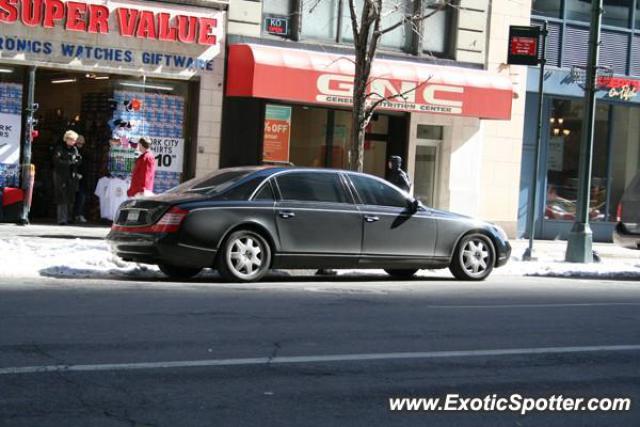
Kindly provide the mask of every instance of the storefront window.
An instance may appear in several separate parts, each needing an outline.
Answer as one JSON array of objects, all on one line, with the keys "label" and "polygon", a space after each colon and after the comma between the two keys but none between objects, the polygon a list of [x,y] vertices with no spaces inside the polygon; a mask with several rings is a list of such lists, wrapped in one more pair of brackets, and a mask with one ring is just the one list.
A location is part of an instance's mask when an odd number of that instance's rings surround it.
[{"label": "storefront window", "polygon": [[[293,106],[292,111],[290,149],[290,161],[297,166],[318,167],[324,167],[340,169],[350,169],[349,153],[351,144],[352,128],[352,115],[350,111],[342,110],[333,110],[303,106]],[[386,159],[388,154],[390,116],[382,114],[375,114],[366,129],[364,148],[364,172],[381,177],[385,176]]]},{"label": "storefront window", "polygon": [[555,0],[533,0],[532,7],[532,15],[553,17],[559,19],[561,10],[561,1]]},{"label": "storefront window", "polygon": [[616,210],[624,191],[630,184],[632,180],[640,169],[640,122],[636,119],[640,110],[636,107],[626,107],[617,105],[613,107],[612,117],[614,125],[612,131],[611,154],[611,175],[610,196],[608,214],[608,221],[615,221]]},{"label": "storefront window", "polygon": [[[183,168],[187,153],[185,142],[189,137],[190,114],[193,107],[189,101],[189,82],[114,75],[103,73],[81,73],[41,69],[37,71],[35,95],[40,107],[38,113],[40,136],[33,146],[32,158],[37,170],[32,210],[32,216],[36,218],[52,217],[55,211],[52,183],[51,155],[56,146],[61,143],[64,132],[71,129],[83,136],[86,142],[81,151],[83,158],[82,166],[83,188],[87,190],[85,215],[89,220],[110,219],[100,202],[109,198],[109,188],[117,188],[104,183],[113,183],[117,179],[125,181],[130,175],[137,155],[136,144],[139,138],[144,137],[151,143],[151,149],[157,161],[154,188],[154,193],[161,193],[179,184],[183,179]],[[93,197],[97,187],[100,191]]]},{"label": "storefront window", "polygon": [[347,111],[334,111],[334,123],[331,156],[327,163],[329,167],[343,169],[347,169],[349,166],[349,160],[348,155],[351,138],[352,120],[352,114]]},{"label": "storefront window", "polygon": [[[583,100],[552,100],[552,113],[549,119],[549,127],[550,131],[547,155],[547,192],[545,214],[545,219],[575,220],[576,214],[578,187],[578,174],[580,145],[582,141]],[[606,220],[607,215],[608,157],[609,105],[598,105],[596,111],[594,135],[590,209],[589,215],[591,221],[599,221]]]},{"label": "storefront window", "polygon": [[290,161],[297,166],[318,167],[325,167],[327,159],[327,124],[328,110],[324,109],[299,106],[294,106],[292,112],[290,148]]}]

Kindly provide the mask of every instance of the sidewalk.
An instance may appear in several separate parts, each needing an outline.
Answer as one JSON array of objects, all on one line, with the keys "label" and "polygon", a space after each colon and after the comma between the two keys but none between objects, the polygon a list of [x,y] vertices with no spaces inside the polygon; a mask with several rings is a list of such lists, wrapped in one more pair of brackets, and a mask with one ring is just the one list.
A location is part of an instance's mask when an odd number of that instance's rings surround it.
[{"label": "sidewalk", "polygon": [[[40,276],[98,278],[163,278],[157,267],[125,262],[112,255],[104,239],[110,230],[107,226],[75,226],[37,225],[21,226],[10,224],[0,224],[0,252],[2,256],[0,275],[14,277],[35,277]],[[539,240],[534,242],[534,254],[536,261],[524,262],[521,257],[528,245],[527,239],[511,240],[513,249],[511,258],[507,265],[494,271],[495,275],[523,276],[578,277],[593,279],[620,279],[640,281],[640,251],[621,248],[609,243],[594,243],[593,248],[601,257],[601,263],[585,264],[564,263],[566,241],[545,241]],[[379,275],[386,278],[384,270],[359,270],[339,270],[338,275]],[[425,277],[452,277],[447,270],[422,270],[417,275]],[[313,274],[311,270],[302,272],[297,270],[293,274]]]}]

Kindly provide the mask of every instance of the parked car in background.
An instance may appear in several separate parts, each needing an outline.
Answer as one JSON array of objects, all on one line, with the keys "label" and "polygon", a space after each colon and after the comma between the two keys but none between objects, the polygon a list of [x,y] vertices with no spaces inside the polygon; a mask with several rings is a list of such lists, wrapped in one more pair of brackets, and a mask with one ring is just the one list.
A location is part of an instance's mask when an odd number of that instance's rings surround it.
[{"label": "parked car in background", "polygon": [[617,209],[617,223],[614,229],[613,236],[613,241],[620,246],[632,249],[640,249],[640,173],[639,171],[624,192]]},{"label": "parked car in background", "polygon": [[383,268],[392,276],[410,277],[420,269],[449,268],[458,279],[484,280],[493,269],[507,263],[511,249],[504,231],[489,223],[427,207],[396,187],[374,176],[342,170],[269,167],[245,167],[219,170],[207,176],[190,180],[162,195],[129,200],[121,205],[108,239],[113,252],[124,260],[158,265],[163,272],[173,278],[190,278],[205,268],[216,268],[223,278],[232,281],[258,281],[272,268]]}]

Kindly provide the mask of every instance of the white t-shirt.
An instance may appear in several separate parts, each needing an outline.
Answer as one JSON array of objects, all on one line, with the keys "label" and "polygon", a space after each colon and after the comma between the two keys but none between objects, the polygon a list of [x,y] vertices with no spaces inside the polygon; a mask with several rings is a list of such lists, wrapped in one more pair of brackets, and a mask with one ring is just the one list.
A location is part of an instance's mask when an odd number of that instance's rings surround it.
[{"label": "white t-shirt", "polygon": [[108,197],[109,211],[109,215],[108,219],[112,220],[114,219],[118,209],[121,204],[128,199],[127,191],[131,182],[118,178],[111,178],[108,189],[109,196]]},{"label": "white t-shirt", "polygon": [[94,194],[99,198],[100,202],[100,214],[101,218],[109,219],[109,212],[110,212],[108,199],[109,195],[108,190],[111,180],[111,178],[107,177],[103,177],[98,180]]},{"label": "white t-shirt", "polygon": [[122,203],[127,199],[127,191],[131,181],[115,177],[103,177],[98,182],[96,187],[95,194],[100,200],[100,214],[102,218],[113,221],[120,205]]}]

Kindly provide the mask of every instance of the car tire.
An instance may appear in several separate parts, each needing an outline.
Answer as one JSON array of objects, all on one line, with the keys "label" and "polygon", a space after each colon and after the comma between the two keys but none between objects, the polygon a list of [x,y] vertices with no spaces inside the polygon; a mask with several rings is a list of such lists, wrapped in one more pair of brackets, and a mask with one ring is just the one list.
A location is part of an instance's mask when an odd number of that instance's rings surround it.
[{"label": "car tire", "polygon": [[259,234],[250,230],[239,230],[230,234],[223,244],[217,260],[217,264],[218,271],[222,278],[227,281],[240,282],[251,282],[259,280],[269,271],[271,262],[271,250],[269,245],[265,239]]},{"label": "car tire", "polygon": [[160,271],[170,278],[183,280],[192,278],[202,271],[202,268],[194,268],[180,267],[168,264],[158,264]]},{"label": "car tire", "polygon": [[395,278],[407,279],[413,277],[419,269],[385,269],[385,272],[389,275]]},{"label": "car tire", "polygon": [[458,244],[450,264],[449,268],[453,275],[459,280],[478,281],[486,279],[492,271],[494,267],[496,258],[494,245],[488,237],[482,234],[473,233],[463,237]]}]

